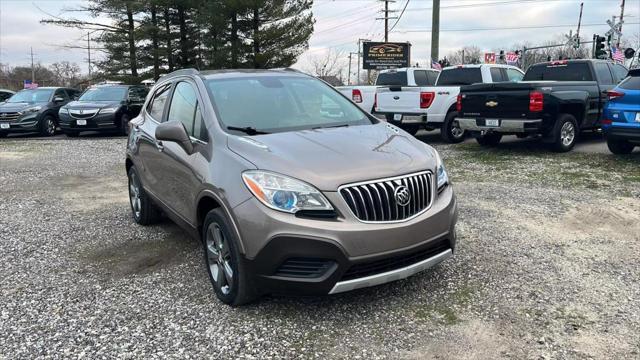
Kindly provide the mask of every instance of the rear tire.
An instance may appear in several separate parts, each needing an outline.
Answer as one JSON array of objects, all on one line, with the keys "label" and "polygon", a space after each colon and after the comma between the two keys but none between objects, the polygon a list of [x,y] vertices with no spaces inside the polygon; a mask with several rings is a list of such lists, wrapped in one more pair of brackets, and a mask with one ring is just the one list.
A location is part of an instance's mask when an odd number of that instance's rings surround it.
[{"label": "rear tire", "polygon": [[122,114],[120,118],[120,133],[123,135],[128,135],[129,133],[129,124],[130,118],[128,114]]},{"label": "rear tire", "polygon": [[57,126],[55,122],[55,118],[51,115],[45,115],[40,124],[40,134],[43,136],[54,136],[56,131]]},{"label": "rear tire", "polygon": [[256,292],[248,273],[248,270],[239,251],[239,239],[237,239],[223,210],[217,208],[210,211],[205,218],[202,229],[202,240],[204,251],[206,268],[215,293],[219,300],[228,305],[237,306],[249,303],[257,298]]},{"label": "rear tire", "polygon": [[625,140],[616,140],[608,139],[607,141],[607,145],[610,151],[614,154],[620,155],[625,154],[630,154],[633,150],[635,146],[635,145]]},{"label": "rear tire", "polygon": [[488,133],[490,134],[481,135],[475,139],[481,146],[489,147],[493,147],[497,146],[500,142],[502,137],[502,135],[497,133]]},{"label": "rear tire", "polygon": [[453,110],[446,115],[445,120],[441,128],[441,136],[446,142],[453,143],[459,143],[465,140],[466,134],[464,130],[460,128],[459,123],[455,119],[458,113]]},{"label": "rear tire", "polygon": [[149,225],[157,222],[160,217],[160,212],[156,205],[151,200],[144,190],[139,179],[137,172],[134,167],[131,167],[128,172],[129,186],[129,196],[132,213],[135,223],[142,225]]},{"label": "rear tire", "polygon": [[569,114],[560,114],[557,119],[552,132],[553,140],[553,150],[556,152],[567,152],[573,149],[577,141],[579,131],[575,117]]}]

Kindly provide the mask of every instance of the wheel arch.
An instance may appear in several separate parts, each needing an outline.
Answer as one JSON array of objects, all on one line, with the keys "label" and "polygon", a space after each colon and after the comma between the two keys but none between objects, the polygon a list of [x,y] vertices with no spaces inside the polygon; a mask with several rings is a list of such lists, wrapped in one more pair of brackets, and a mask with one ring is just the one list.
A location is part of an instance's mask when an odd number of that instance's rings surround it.
[{"label": "wheel arch", "polygon": [[219,208],[224,212],[231,225],[239,243],[239,249],[241,254],[245,254],[245,249],[239,229],[234,218],[224,202],[217,194],[210,190],[205,190],[199,195],[196,207],[196,226],[201,239],[202,237],[202,226],[207,214],[212,210]]}]

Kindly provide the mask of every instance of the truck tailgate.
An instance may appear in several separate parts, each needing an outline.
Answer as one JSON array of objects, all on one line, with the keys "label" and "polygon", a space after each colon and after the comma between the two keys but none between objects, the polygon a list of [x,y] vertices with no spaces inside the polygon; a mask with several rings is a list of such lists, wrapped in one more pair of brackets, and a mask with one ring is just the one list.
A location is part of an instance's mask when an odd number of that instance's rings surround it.
[{"label": "truck tailgate", "polygon": [[421,88],[411,87],[403,87],[400,91],[396,91],[385,88],[379,88],[377,94],[377,107],[376,111],[386,113],[417,113],[426,112],[426,109],[420,109],[420,96]]},{"label": "truck tailgate", "polygon": [[492,84],[480,84],[461,87],[462,101],[462,116],[467,117],[500,118],[526,118],[529,111],[529,94],[535,87],[524,83],[496,83]]}]

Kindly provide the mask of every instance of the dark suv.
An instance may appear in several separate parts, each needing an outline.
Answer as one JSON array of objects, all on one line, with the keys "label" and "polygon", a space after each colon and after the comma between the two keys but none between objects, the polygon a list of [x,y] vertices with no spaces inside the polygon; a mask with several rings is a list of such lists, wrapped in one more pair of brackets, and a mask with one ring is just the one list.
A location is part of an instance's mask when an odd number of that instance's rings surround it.
[{"label": "dark suv", "polygon": [[42,87],[35,89],[26,89],[18,92],[12,96],[5,102],[0,104],[0,137],[6,136],[10,133],[27,132],[38,132],[42,135],[47,136],[51,136],[55,134],[58,126],[58,112],[59,108],[66,104],[77,96],[79,92],[75,89],[50,87]]},{"label": "dark suv", "polygon": [[372,117],[330,86],[314,77],[291,70],[235,70],[203,72],[182,70],[163,77],[154,88],[138,118],[132,119],[126,158],[131,208],[136,222],[143,225],[153,223],[161,210],[188,232],[202,241],[207,269],[216,294],[225,303],[236,305],[247,302],[264,293],[333,294],[401,279],[431,267],[452,256],[455,245],[456,199],[444,166],[437,151],[396,127]]},{"label": "dark suv", "polygon": [[72,102],[61,108],[59,113],[61,130],[68,136],[74,137],[83,131],[117,131],[127,135],[129,121],[138,115],[148,92],[147,88],[143,86],[115,85],[101,85],[92,87],[86,90],[77,101]]}]

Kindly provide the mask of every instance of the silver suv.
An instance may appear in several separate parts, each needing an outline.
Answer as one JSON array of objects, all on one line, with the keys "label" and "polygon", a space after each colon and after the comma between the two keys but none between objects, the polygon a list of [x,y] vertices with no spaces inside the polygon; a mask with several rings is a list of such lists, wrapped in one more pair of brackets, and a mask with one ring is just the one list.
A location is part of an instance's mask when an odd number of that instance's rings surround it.
[{"label": "silver suv", "polygon": [[150,93],[139,116],[130,122],[126,161],[131,207],[135,221],[143,225],[154,223],[162,212],[203,243],[207,269],[216,294],[221,301],[233,305],[244,304],[265,293],[332,294],[380,284],[407,277],[451,257],[455,246],[456,200],[444,166],[436,150],[398,128],[369,115],[326,83],[296,70],[276,70],[178,71],[163,77]]}]

